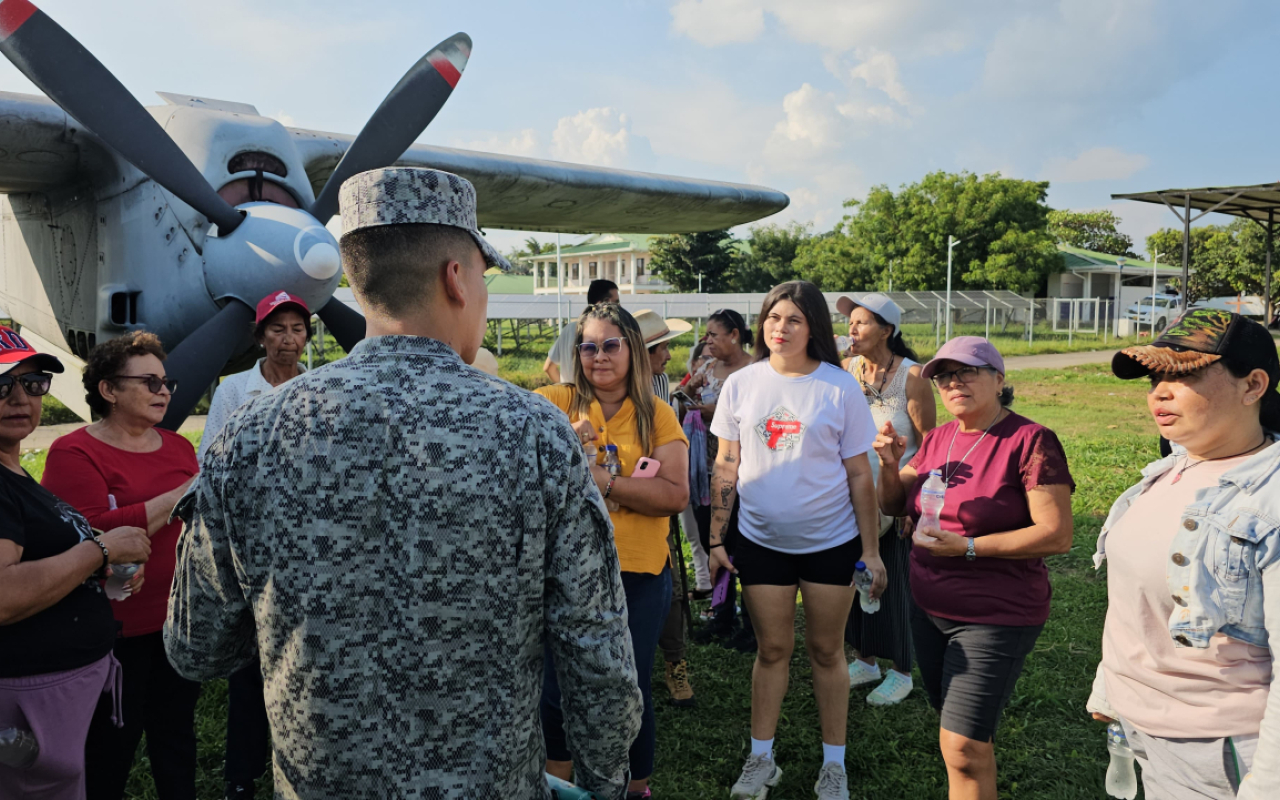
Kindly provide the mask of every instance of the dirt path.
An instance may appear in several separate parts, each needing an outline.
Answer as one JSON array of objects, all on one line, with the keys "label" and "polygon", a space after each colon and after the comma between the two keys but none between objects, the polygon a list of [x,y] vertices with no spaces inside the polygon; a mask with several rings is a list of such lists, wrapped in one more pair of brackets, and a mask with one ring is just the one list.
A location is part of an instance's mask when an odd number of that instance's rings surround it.
[{"label": "dirt path", "polygon": [[1067,353],[1009,357],[1005,359],[1006,370],[1033,369],[1049,369],[1070,367],[1091,364],[1109,364],[1117,350],[1104,350]]}]

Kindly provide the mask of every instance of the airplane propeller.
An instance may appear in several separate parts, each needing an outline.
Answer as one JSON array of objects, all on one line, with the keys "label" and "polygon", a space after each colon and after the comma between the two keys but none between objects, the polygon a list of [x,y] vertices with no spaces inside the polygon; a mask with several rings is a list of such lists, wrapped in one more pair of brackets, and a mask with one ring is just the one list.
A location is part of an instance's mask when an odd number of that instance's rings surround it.
[{"label": "airplane propeller", "polygon": [[216,224],[223,235],[237,228],[243,217],[213,189],[192,162],[131,93],[67,31],[27,0],[3,0],[0,4],[0,50],[28,78],[63,109],[157,183]]},{"label": "airplane propeller", "polygon": [[[218,226],[218,239],[225,241],[247,218],[221,197],[177,144],[109,70],[64,29],[28,0],[0,0],[0,51],[63,110],[163,188]],[[443,40],[412,67],[380,104],[338,164],[308,212],[322,226],[337,212],[340,184],[356,173],[394,164],[436,116],[456,86],[471,54],[472,40],[462,32]],[[172,349],[167,362],[167,373],[180,382],[161,427],[176,429],[243,343],[255,315],[244,297],[236,297],[234,287],[216,298],[225,305]],[[331,297],[317,313],[344,349],[349,351],[365,334],[364,316]]]}]

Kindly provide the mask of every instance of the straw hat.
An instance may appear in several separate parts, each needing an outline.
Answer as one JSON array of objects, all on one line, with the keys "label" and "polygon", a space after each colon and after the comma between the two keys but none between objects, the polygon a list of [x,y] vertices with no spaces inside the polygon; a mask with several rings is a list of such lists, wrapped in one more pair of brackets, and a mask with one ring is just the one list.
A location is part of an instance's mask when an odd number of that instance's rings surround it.
[{"label": "straw hat", "polygon": [[634,312],[633,316],[639,326],[647,348],[652,347],[675,338],[692,330],[692,324],[680,319],[664,319],[653,310],[645,309]]},{"label": "straw hat", "polygon": [[472,366],[494,377],[499,377],[498,372],[498,363],[495,356],[484,347],[479,348],[473,361]]}]

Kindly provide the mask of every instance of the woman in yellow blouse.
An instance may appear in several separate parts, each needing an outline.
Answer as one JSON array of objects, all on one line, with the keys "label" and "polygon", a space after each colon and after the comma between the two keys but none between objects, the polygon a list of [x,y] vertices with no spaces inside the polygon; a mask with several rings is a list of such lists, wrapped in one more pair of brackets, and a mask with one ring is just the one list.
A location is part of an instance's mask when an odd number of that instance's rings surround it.
[{"label": "woman in yellow blouse", "polygon": [[[617,447],[621,470],[616,477],[598,463],[589,466],[610,513],[625,594],[638,681],[645,701],[641,731],[629,754],[632,780],[628,797],[649,797],[648,780],[653,770],[656,733],[650,681],[658,640],[670,607],[672,579],[667,543],[669,517],[680,512],[688,503],[688,444],[673,409],[653,396],[647,349],[639,326],[633,316],[616,304],[600,304],[586,310],[578,321],[575,341],[578,366],[572,383],[541,388],[537,392],[568,414],[584,445],[595,445],[602,457],[609,444]],[[542,700],[542,718],[548,756],[548,772],[568,779],[573,757],[562,726],[559,691],[554,672],[548,662]],[[646,457],[659,463],[653,477],[634,477],[637,461]]]}]

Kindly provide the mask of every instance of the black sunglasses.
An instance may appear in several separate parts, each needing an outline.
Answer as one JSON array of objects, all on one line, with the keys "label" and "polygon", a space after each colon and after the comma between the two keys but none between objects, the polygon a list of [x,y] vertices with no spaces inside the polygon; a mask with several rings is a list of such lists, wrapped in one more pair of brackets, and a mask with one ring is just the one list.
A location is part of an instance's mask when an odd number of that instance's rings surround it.
[{"label": "black sunglasses", "polygon": [[154,394],[159,394],[162,388],[167,389],[171,395],[176,389],[178,382],[174,379],[163,378],[158,376],[152,375],[135,376],[129,375],[117,375],[109,377],[109,380],[117,380],[128,379],[142,381],[149,391]]},{"label": "black sunglasses", "polygon": [[43,396],[50,392],[52,376],[44,373],[28,373],[16,377],[12,376],[0,376],[0,399],[7,398],[11,393],[15,385],[21,385],[22,389],[28,396],[35,397]]}]

